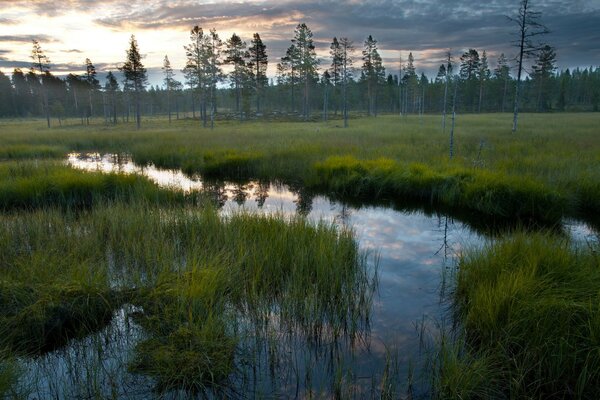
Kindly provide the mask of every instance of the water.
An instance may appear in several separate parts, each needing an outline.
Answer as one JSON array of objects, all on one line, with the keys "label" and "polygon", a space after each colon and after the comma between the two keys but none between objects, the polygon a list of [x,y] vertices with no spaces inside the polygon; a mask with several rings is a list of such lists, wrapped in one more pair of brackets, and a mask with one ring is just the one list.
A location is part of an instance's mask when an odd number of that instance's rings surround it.
[{"label": "water", "polygon": [[[245,210],[264,213],[302,214],[313,221],[324,220],[351,228],[355,234],[361,249],[370,253],[372,264],[377,264],[378,285],[369,319],[369,326],[357,342],[308,344],[298,337],[291,337],[276,331],[269,332],[270,338],[257,346],[258,376],[247,368],[243,374],[232,381],[232,397],[306,397],[309,388],[318,396],[331,397],[331,378],[342,368],[344,389],[353,397],[362,397],[379,391],[386,362],[395,363],[394,378],[399,388],[398,394],[407,393],[411,364],[417,367],[423,361],[421,330],[435,331],[445,315],[446,305],[441,300],[446,280],[462,250],[468,246],[480,246],[485,238],[465,224],[442,215],[429,215],[419,211],[403,212],[387,207],[370,206],[354,207],[319,196],[315,196],[281,185],[257,182],[239,184],[223,182],[209,183],[188,177],[179,171],[160,170],[152,166],[140,167],[124,157],[70,154],[67,162],[73,167],[93,171],[135,173],[143,174],[161,186],[178,188],[186,191],[197,190],[209,191],[220,203],[224,214]],[[137,398],[152,396],[152,379],[130,374],[118,367],[126,364],[134,345],[143,338],[142,330],[129,320],[126,309],[120,310],[107,328],[83,340],[75,341],[67,348],[27,362],[27,376],[37,384],[29,397],[91,397],[88,387],[93,388],[104,397]],[[269,340],[277,343],[279,361],[276,374],[268,374]],[[576,237],[586,240],[593,235],[585,226],[573,223],[566,227]],[[82,363],[91,357],[96,370],[73,373],[67,366]],[[414,388],[416,395],[427,393],[426,381],[419,385],[418,378]],[[41,379],[49,365],[54,374]],[[170,393],[168,397],[179,398],[183,393]]]}]

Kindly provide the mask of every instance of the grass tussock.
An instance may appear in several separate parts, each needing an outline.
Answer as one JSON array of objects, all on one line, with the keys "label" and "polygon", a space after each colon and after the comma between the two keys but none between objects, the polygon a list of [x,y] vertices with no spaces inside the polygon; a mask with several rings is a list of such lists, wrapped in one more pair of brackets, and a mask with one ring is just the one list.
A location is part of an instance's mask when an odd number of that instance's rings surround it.
[{"label": "grass tussock", "polygon": [[130,203],[117,201],[74,213],[56,209],[11,213],[0,218],[0,331],[0,347],[15,353],[33,354],[63,344],[65,340],[92,332],[108,320],[122,304],[137,306],[135,319],[144,329],[147,338],[139,343],[129,364],[130,370],[155,377],[162,389],[182,388],[199,391],[224,385],[239,364],[250,365],[256,361],[247,356],[253,351],[240,351],[238,343],[257,343],[249,339],[269,329],[280,329],[313,341],[323,337],[334,340],[342,335],[352,336],[364,328],[371,303],[374,281],[351,233],[327,224],[312,224],[304,219],[254,215],[242,213],[223,218],[213,209],[157,206],[146,202]]},{"label": "grass tussock", "polygon": [[390,159],[383,158],[371,161],[362,161],[352,157],[332,157],[315,165],[317,176],[315,183],[321,190],[332,191],[341,195],[372,200],[382,198],[417,201],[432,205],[437,205],[457,210],[469,210],[483,216],[502,219],[515,219],[525,221],[537,221],[548,224],[558,223],[564,212],[564,201],[559,194],[543,185],[525,177],[521,179],[485,171],[456,169],[444,173],[436,171],[424,164],[414,164],[404,167]]},{"label": "grass tussock", "polygon": [[566,241],[547,234],[516,234],[482,250],[469,253],[460,263],[455,296],[457,316],[466,333],[468,356],[485,363],[464,368],[462,374],[486,368],[495,370],[497,391],[510,398],[594,398],[600,390],[600,261],[596,251],[588,248],[574,248]]},{"label": "grass tussock", "polygon": [[64,209],[75,209],[88,208],[98,203],[119,200],[127,201],[140,200],[163,204],[170,203],[185,203],[187,196],[180,192],[162,189],[144,177],[138,175],[112,174],[104,174],[97,172],[83,172],[55,162],[20,162],[0,164],[0,210],[7,211],[18,209],[28,210],[52,207],[60,207]]}]

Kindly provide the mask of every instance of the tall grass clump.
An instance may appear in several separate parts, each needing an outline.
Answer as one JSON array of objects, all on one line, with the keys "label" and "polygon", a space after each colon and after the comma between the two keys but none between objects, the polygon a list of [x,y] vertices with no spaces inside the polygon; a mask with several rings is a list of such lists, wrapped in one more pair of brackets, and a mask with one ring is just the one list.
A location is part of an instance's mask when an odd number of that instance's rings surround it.
[{"label": "tall grass clump", "polygon": [[58,207],[75,209],[82,208],[88,208],[101,202],[120,200],[131,201],[136,199],[163,204],[168,203],[184,203],[187,197],[181,192],[162,189],[143,176],[112,173],[104,174],[97,172],[82,172],[54,162],[11,162],[0,165],[0,210],[7,211],[18,209],[28,210],[51,207]]},{"label": "tall grass clump", "polygon": [[466,253],[459,265],[455,296],[457,319],[466,334],[467,357],[492,360],[498,377],[497,390],[510,398],[594,398],[600,391],[600,267],[597,249],[575,247],[566,240],[542,233],[532,234],[514,234],[482,249]]},{"label": "tall grass clump", "polygon": [[565,210],[564,201],[559,194],[543,185],[527,178],[519,178],[483,171],[456,169],[445,172],[439,172],[423,164],[414,164],[404,166],[390,159],[360,160],[350,156],[344,157],[331,157],[314,165],[316,177],[312,183],[318,189],[367,200],[382,199],[389,199],[397,201],[418,201],[457,210],[467,210],[485,217],[492,218],[539,222],[545,224],[558,224]]},{"label": "tall grass clump", "polygon": [[145,201],[129,202],[118,200],[75,211],[53,208],[8,213],[0,217],[0,347],[20,355],[36,355],[63,345],[69,340],[94,332],[109,322],[117,310],[124,305],[135,305],[134,319],[146,333],[127,362],[131,371],[155,377],[160,390],[186,389],[194,392],[211,391],[224,386],[242,365],[252,365],[258,361],[251,356],[256,353],[242,346],[258,345],[267,331],[284,332],[312,342],[356,336],[366,329],[374,282],[351,232],[326,224],[313,224],[304,219],[242,213],[221,217],[215,209],[159,205]]}]

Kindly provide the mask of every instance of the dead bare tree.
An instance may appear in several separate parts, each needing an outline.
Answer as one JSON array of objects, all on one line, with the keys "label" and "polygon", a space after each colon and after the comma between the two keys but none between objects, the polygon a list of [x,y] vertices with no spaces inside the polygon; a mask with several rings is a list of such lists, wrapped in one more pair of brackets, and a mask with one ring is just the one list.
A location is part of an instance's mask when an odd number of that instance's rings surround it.
[{"label": "dead bare tree", "polygon": [[517,58],[517,76],[514,103],[514,111],[512,132],[515,133],[517,131],[519,107],[520,103],[520,92],[521,80],[523,69],[523,63],[525,59],[535,56],[543,45],[534,43],[535,37],[549,33],[549,30],[540,22],[541,16],[541,12],[532,11],[530,5],[530,0],[521,0],[519,10],[516,17],[510,17],[508,18],[518,26],[517,38],[512,44],[519,49],[519,54]]}]

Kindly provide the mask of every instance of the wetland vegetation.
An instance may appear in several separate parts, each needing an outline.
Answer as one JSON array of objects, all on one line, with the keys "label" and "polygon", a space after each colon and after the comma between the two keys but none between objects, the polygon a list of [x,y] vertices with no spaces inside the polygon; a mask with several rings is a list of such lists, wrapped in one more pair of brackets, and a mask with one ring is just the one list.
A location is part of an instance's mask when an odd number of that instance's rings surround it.
[{"label": "wetland vegetation", "polygon": [[[187,396],[238,397],[361,397],[516,398],[591,398],[598,390],[598,242],[594,235],[600,198],[600,151],[594,114],[526,115],[517,136],[503,130],[509,115],[463,116],[457,127],[455,157],[450,161],[437,117],[386,117],[353,120],[352,127],[341,131],[335,123],[222,123],[213,130],[197,130],[197,121],[187,120],[170,125],[157,118],[137,132],[128,125],[68,126],[47,130],[40,121],[0,121],[0,393],[11,399],[62,393],[73,396],[141,398],[152,393],[174,398]],[[387,235],[386,219],[394,220],[396,214],[410,216],[409,235],[419,236],[417,225],[439,221],[441,250],[430,250],[423,263],[435,263],[424,280],[410,280],[423,272],[401,257],[427,242],[439,246],[429,235],[407,247],[403,238],[389,237],[378,261],[378,248],[366,245],[375,235]],[[389,327],[399,309],[410,308],[413,286],[428,283],[427,302],[436,303],[440,286],[444,288],[441,307],[420,306],[401,323],[412,326],[424,311],[432,320],[394,342]],[[43,377],[31,388],[39,364],[57,356],[56,371],[81,360],[81,351],[95,361],[77,367],[87,372],[77,388]],[[85,171],[68,166],[65,158],[71,152],[116,154],[113,172]],[[144,175],[144,167],[181,170],[197,184],[186,188],[157,184]],[[590,233],[584,240],[572,238],[564,222],[575,219]],[[282,185],[284,206],[271,208],[267,195],[276,196],[271,183]],[[404,346],[428,342],[422,362]],[[119,162],[131,160],[140,167],[133,173],[119,173]],[[470,232],[448,249],[448,237],[464,229]],[[368,212],[381,218],[379,224],[359,225]],[[218,211],[227,201],[241,204],[240,208]],[[364,354],[378,354],[374,359],[356,368]],[[89,355],[100,354],[118,354],[103,362]],[[122,389],[128,385],[149,390],[138,394]],[[407,286],[386,286],[393,280],[408,281]],[[402,287],[404,297],[385,297]],[[229,197],[222,181],[233,182]],[[113,337],[128,336],[123,345]],[[368,379],[360,378],[370,368]]]}]

